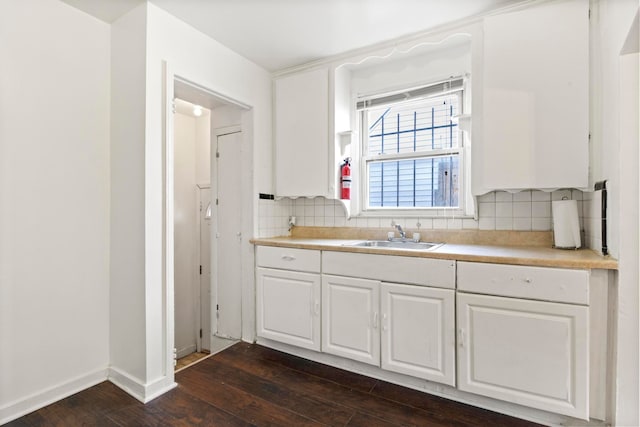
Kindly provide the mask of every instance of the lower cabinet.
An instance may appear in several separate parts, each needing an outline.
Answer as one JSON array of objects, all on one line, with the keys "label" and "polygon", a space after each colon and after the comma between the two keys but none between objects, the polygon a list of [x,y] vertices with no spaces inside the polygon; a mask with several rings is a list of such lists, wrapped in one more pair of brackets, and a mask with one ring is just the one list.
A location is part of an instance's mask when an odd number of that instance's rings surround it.
[{"label": "lower cabinet", "polygon": [[450,385],[455,385],[455,290],[379,282],[374,280],[328,275],[322,275],[322,351],[377,366],[387,370]]},{"label": "lower cabinet", "polygon": [[320,299],[321,287],[319,274],[264,268],[257,268],[256,272],[257,282],[257,334],[262,337],[308,349],[320,351]]},{"label": "lower cabinet", "polygon": [[380,336],[378,327],[379,311],[379,281],[338,276],[322,275],[322,351],[373,365],[380,365]]},{"label": "lower cabinet", "polygon": [[461,293],[457,295],[458,343],[458,389],[560,414],[588,419],[589,410],[588,361],[589,350],[588,331],[589,319],[588,307],[576,305]]},{"label": "lower cabinet", "polygon": [[388,370],[445,384],[455,386],[455,290],[387,283],[381,283],[381,368]]}]

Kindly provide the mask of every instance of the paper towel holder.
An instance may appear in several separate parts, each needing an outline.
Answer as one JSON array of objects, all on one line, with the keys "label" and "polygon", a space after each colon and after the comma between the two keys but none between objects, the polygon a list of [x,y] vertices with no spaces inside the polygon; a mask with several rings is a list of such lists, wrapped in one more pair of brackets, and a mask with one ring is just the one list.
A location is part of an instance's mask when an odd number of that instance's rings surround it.
[{"label": "paper towel holder", "polygon": [[[566,196],[562,196],[561,200],[552,202],[553,230],[553,242],[552,246],[554,249],[571,250],[578,250],[582,245],[582,238],[579,223],[579,217],[576,202]],[[565,202],[569,202],[569,205],[565,205]],[[557,207],[559,212],[555,212]],[[569,208],[573,205],[573,209]],[[568,207],[570,210],[566,211]]]}]

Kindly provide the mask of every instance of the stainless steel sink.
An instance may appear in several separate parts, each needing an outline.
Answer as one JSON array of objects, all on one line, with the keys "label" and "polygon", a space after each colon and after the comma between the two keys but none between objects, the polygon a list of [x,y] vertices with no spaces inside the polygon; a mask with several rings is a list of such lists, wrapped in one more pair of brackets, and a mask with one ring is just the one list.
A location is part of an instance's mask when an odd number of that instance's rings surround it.
[{"label": "stainless steel sink", "polygon": [[369,240],[365,241],[353,242],[343,244],[343,246],[362,247],[374,247],[395,249],[416,250],[432,250],[442,245],[444,243],[420,242],[415,242],[408,240],[403,241],[399,240],[387,241],[389,240]]}]

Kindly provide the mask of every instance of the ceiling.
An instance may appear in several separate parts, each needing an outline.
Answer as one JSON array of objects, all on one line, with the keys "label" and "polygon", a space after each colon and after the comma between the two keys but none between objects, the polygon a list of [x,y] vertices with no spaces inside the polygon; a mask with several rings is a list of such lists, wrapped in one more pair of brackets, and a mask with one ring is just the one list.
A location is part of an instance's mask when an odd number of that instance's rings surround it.
[{"label": "ceiling", "polygon": [[[154,4],[206,34],[269,71],[277,71],[430,29],[442,25],[518,3],[527,0],[149,0]],[[112,22],[127,11],[144,2],[144,0],[62,0],[106,22]]]}]

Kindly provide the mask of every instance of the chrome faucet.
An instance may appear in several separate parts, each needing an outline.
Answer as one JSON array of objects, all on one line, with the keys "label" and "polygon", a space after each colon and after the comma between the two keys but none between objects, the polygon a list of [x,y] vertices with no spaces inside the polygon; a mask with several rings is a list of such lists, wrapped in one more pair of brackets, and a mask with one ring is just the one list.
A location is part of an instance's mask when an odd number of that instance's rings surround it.
[{"label": "chrome faucet", "polygon": [[397,222],[393,221],[391,222],[391,226],[396,228],[398,231],[402,240],[406,240],[406,232],[403,230],[401,225],[396,223]]}]

